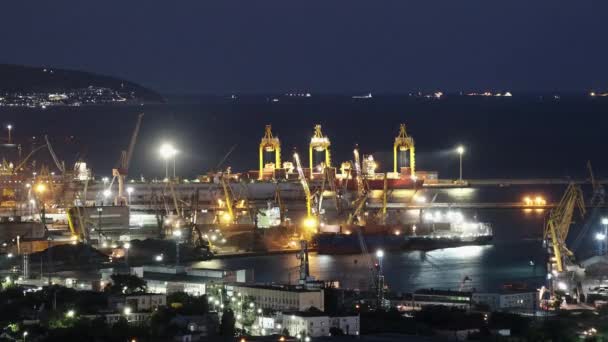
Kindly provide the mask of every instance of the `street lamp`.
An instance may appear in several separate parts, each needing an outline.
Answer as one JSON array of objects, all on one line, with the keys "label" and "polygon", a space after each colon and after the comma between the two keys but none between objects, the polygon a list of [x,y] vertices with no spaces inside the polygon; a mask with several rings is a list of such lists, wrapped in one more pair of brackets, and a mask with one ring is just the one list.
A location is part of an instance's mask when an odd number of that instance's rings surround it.
[{"label": "street lamp", "polygon": [[129,262],[129,250],[131,246],[129,242],[125,242],[127,243],[124,243],[123,247],[125,251],[125,261],[128,268]]},{"label": "street lamp", "polygon": [[27,336],[28,336],[28,332],[26,331],[24,331],[22,335],[23,335],[23,341],[25,341]]},{"label": "street lamp", "polygon": [[459,155],[459,168],[460,170],[459,175],[459,179],[462,183],[463,178],[462,177],[462,157],[465,151],[464,147],[461,145],[459,146],[458,146],[456,150]]},{"label": "street lamp", "polygon": [[13,126],[10,124],[7,125],[8,135],[8,144],[11,144],[12,142],[12,130]]},{"label": "street lamp", "polygon": [[171,144],[167,143],[163,143],[160,148],[159,151],[161,158],[165,160],[165,169],[166,173],[165,175],[165,179],[169,180],[169,176],[168,167],[169,159],[173,159],[173,177],[174,179],[176,175],[175,166],[175,157],[178,152]]}]

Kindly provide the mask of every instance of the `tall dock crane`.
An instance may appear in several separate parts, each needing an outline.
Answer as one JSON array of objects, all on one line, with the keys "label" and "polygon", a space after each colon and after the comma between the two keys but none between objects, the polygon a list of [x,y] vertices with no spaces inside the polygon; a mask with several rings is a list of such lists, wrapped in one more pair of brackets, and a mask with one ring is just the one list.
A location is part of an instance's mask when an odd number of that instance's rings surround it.
[{"label": "tall dock crane", "polygon": [[275,160],[273,170],[281,167],[281,150],[280,141],[278,137],[273,136],[271,128],[271,125],[266,125],[265,130],[265,134],[261,141],[259,148],[259,174],[258,178],[260,181],[263,177],[263,173],[265,165],[264,160],[264,152],[274,152]]},{"label": "tall dock crane", "polygon": [[324,160],[325,167],[331,167],[331,159],[330,152],[329,148],[331,144],[329,138],[326,136],[324,136],[321,130],[321,125],[315,125],[313,137],[311,139],[309,147],[309,157],[310,177],[312,180],[314,169],[314,151],[320,152],[324,152],[325,156],[325,162]]},{"label": "tall dock crane", "polygon": [[368,196],[368,192],[365,186],[365,181],[363,177],[358,148],[357,146],[353,151],[354,158],[354,162],[355,178],[357,186],[357,197],[353,204],[354,210],[349,216],[347,220],[347,225],[352,225],[355,218],[359,218],[360,214],[364,207]]},{"label": "tall dock crane", "polygon": [[586,213],[583,193],[579,186],[571,183],[568,186],[562,198],[556,207],[552,209],[547,220],[544,232],[544,241],[549,240],[553,251],[553,255],[555,259],[555,265],[557,272],[561,273],[565,270],[564,263],[567,257],[573,257],[573,252],[566,246],[566,241],[572,222],[573,214],[577,206],[582,216]]},{"label": "tall dock crane", "polygon": [[300,159],[298,153],[294,151],[293,157],[296,164],[296,168],[300,179],[301,184],[305,194],[306,200],[306,217],[304,223],[305,228],[312,230],[316,229],[317,224],[317,220],[313,214],[312,207],[312,197],[309,185],[302,168]]},{"label": "tall dock crane", "polygon": [[416,164],[415,163],[415,146],[413,137],[407,135],[405,124],[400,124],[399,135],[395,138],[394,147],[394,172],[396,173],[399,171],[398,158],[400,152],[407,152],[409,149],[409,164],[411,171],[411,175],[414,176]]},{"label": "tall dock crane", "polygon": [[130,143],[127,150],[122,150],[121,155],[119,167],[112,170],[113,177],[118,179],[118,190],[117,195],[115,199],[115,205],[120,205],[122,206],[128,204],[127,199],[124,194],[125,191],[124,186],[125,180],[128,173],[129,166],[132,158],[134,148],[136,143],[140,128],[142,119],[144,115],[142,112],[138,116],[134,130],[131,137]]}]

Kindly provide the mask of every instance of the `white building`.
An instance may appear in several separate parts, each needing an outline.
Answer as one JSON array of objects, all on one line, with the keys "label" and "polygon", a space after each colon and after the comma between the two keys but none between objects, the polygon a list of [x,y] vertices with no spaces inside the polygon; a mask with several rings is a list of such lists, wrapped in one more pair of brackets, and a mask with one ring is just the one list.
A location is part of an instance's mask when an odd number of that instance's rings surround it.
[{"label": "white building", "polygon": [[108,300],[109,302],[109,307],[112,309],[122,310],[127,307],[134,311],[151,311],[156,308],[166,306],[166,295],[164,294],[144,293],[146,294],[137,294],[114,296],[110,296]]},{"label": "white building", "polygon": [[289,332],[292,337],[298,335],[315,337],[326,336],[330,336],[330,328],[338,328],[348,335],[358,335],[360,330],[360,319],[358,315],[330,316],[325,313],[298,312],[292,313],[284,313],[282,319],[283,325]]},{"label": "white building", "polygon": [[[183,266],[179,266],[147,265],[149,266],[133,267],[130,269],[130,273],[139,277],[146,281],[149,293],[169,294],[177,292],[184,292],[194,296],[200,296],[206,294],[206,286],[211,283],[240,282],[252,281],[252,271],[243,269],[237,270],[203,269],[188,268]],[[106,284],[111,281],[111,276],[116,271],[113,269],[101,269],[101,281]]]},{"label": "white building", "polygon": [[536,309],[537,303],[536,299],[538,295],[535,291],[531,291],[511,291],[496,293],[472,293],[472,302],[476,304],[483,304],[488,305],[491,311],[516,310],[528,310],[532,311]]},{"label": "white building", "polygon": [[238,295],[239,292],[243,296],[252,297],[256,304],[263,309],[270,309],[280,311],[305,311],[312,307],[324,311],[324,293],[323,289],[306,289],[298,286],[284,285],[241,285],[233,284],[225,286],[229,295]]}]

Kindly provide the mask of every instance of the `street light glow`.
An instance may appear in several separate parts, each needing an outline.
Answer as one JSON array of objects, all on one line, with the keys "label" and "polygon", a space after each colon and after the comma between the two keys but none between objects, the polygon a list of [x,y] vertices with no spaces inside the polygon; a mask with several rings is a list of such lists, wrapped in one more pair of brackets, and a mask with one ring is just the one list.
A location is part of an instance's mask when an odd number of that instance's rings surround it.
[{"label": "street light glow", "polygon": [[132,194],[134,190],[133,187],[128,187],[126,190],[128,194]]},{"label": "street light glow", "polygon": [[182,235],[182,234],[181,230],[177,230],[173,231],[173,236],[177,237],[181,237]]},{"label": "street light glow", "polygon": [[103,195],[105,198],[109,198],[110,197],[112,193],[111,194],[111,190],[107,189],[103,191]]},{"label": "street light glow", "polygon": [[159,151],[161,158],[166,159],[172,158],[176,155],[178,151],[171,144],[167,143],[163,143],[160,148]]},{"label": "street light glow", "polygon": [[41,183],[40,183],[36,185],[36,192],[40,193],[41,194],[45,192],[46,190],[46,185]]},{"label": "street light glow", "polygon": [[598,233],[595,235],[595,239],[599,241],[602,241],[606,239],[606,235],[602,233]]},{"label": "street light glow", "polygon": [[601,219],[601,223],[604,225],[608,225],[608,217],[604,217]]},{"label": "street light glow", "polygon": [[380,249],[376,251],[376,257],[379,258],[383,258],[384,254],[384,251]]},{"label": "street light glow", "polygon": [[465,150],[463,146],[461,145],[457,147],[457,153],[461,155],[465,152]]}]

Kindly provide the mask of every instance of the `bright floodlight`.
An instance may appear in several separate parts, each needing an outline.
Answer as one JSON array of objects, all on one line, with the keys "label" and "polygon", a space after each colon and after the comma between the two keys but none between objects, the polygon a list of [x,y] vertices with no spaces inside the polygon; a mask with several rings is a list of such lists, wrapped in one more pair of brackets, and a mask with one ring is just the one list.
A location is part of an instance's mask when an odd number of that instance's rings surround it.
[{"label": "bright floodlight", "polygon": [[379,258],[383,258],[384,254],[384,251],[380,249],[381,250],[377,250],[376,252],[376,256]]},{"label": "bright floodlight", "polygon": [[131,246],[129,242],[125,242],[127,243],[124,243],[123,247],[126,249],[129,249]]},{"label": "bright floodlight", "polygon": [[107,198],[111,196],[111,191],[108,189],[107,189],[103,191],[103,194],[105,198]]},{"label": "bright floodlight", "polygon": [[157,255],[156,254],[155,260],[158,262],[162,262],[163,260],[163,255],[161,254]]},{"label": "bright floodlight", "polygon": [[10,130],[14,127],[10,124],[8,126],[7,124],[7,129]]},{"label": "bright floodlight", "polygon": [[608,225],[608,217],[604,217],[601,219],[601,223],[604,225]]},{"label": "bright floodlight", "polygon": [[134,189],[132,187],[128,187],[126,190],[128,194],[129,192],[129,194],[133,193]]},{"label": "bright floodlight", "polygon": [[36,192],[40,193],[44,193],[46,190],[46,185],[44,184],[40,183],[36,185]]},{"label": "bright floodlight", "polygon": [[182,234],[181,230],[177,230],[173,231],[173,236],[177,237],[181,237],[182,235]]},{"label": "bright floodlight", "polygon": [[462,155],[465,151],[464,147],[462,145],[457,147],[457,152]]},{"label": "bright floodlight", "polygon": [[566,290],[567,288],[567,286],[565,282],[561,281],[556,285],[558,285],[558,289],[562,290]]},{"label": "bright floodlight", "polygon": [[130,315],[132,313],[132,309],[129,307],[125,307],[123,311],[125,315]]},{"label": "bright floodlight", "polygon": [[599,241],[602,241],[606,239],[606,235],[602,233],[598,233],[595,235],[595,239]]},{"label": "bright floodlight", "polygon": [[66,312],[66,317],[71,318],[73,318],[75,316],[75,312],[74,310],[70,310]]},{"label": "bright floodlight", "polygon": [[166,159],[168,159],[176,155],[177,153],[177,151],[171,144],[165,143],[163,144],[162,144],[159,150],[160,156],[161,154],[161,158]]}]

